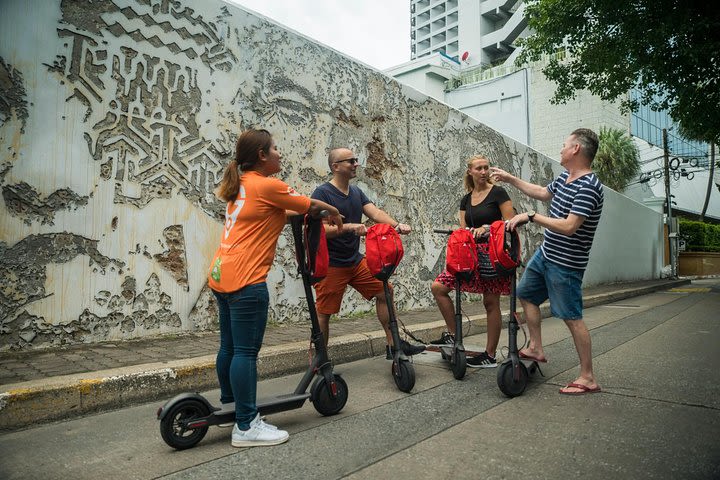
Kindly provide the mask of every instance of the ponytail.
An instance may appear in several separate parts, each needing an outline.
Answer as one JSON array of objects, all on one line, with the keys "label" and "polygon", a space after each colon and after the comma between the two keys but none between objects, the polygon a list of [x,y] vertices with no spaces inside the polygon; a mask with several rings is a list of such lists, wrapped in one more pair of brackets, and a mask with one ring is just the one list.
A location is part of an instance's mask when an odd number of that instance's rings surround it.
[{"label": "ponytail", "polygon": [[230,202],[235,200],[239,192],[240,182],[240,176],[238,170],[238,164],[236,159],[232,159],[228,164],[225,170],[220,184],[217,188],[215,193],[218,198],[226,202]]}]

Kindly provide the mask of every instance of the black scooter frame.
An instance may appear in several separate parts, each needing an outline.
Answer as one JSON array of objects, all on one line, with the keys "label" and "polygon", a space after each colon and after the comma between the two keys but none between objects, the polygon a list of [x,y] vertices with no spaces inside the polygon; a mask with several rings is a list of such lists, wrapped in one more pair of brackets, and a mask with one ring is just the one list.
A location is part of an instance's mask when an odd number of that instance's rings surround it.
[{"label": "black scooter frame", "polygon": [[508,323],[508,357],[498,366],[497,381],[499,387],[502,393],[511,398],[521,395],[524,391],[529,380],[529,375],[538,372],[544,377],[537,361],[520,358],[517,338],[517,334],[520,328],[517,316],[517,297],[516,292],[517,274],[515,269],[511,276],[511,285],[510,308]]},{"label": "black scooter frame", "polygon": [[[320,414],[327,416],[339,413],[346,404],[348,397],[348,386],[339,373],[333,373],[333,366],[328,354],[323,335],[319,325],[312,287],[311,271],[307,258],[304,231],[304,226],[309,236],[317,233],[318,228],[323,228],[321,220],[308,217],[308,222],[305,226],[305,215],[292,216],[290,221],[294,240],[299,272],[301,276],[308,305],[311,323],[311,341],[314,347],[314,355],[304,375],[292,393],[268,398],[258,399],[257,407],[260,414],[265,415],[300,408],[309,399]],[[179,450],[190,448],[202,440],[210,426],[235,422],[235,409],[224,410],[211,404],[205,397],[196,392],[180,394],[169,400],[158,410],[157,417],[161,424],[161,435],[168,445]]]},{"label": "black scooter frame", "polygon": [[393,351],[393,361],[391,371],[396,385],[399,390],[407,393],[411,391],[415,384],[416,377],[414,367],[400,347],[401,342],[396,314],[394,308],[393,292],[389,287],[387,279],[382,280],[389,314],[389,320],[388,325],[393,339],[393,343],[396,347]]},{"label": "black scooter frame", "polygon": [[[453,345],[442,345],[438,346],[443,359],[449,361],[454,378],[459,380],[465,377],[467,366],[467,355],[463,343],[462,312],[461,304],[462,298],[462,293],[460,289],[462,274],[455,274],[455,312],[454,317],[456,334]],[[448,235],[452,234],[453,230],[434,229],[433,232]]]}]

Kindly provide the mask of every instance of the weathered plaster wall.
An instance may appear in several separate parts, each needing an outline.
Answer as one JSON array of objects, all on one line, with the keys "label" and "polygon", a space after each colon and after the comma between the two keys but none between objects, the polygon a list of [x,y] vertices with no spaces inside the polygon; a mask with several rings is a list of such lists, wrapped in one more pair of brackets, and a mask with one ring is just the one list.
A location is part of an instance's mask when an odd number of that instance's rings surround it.
[{"label": "weathered plaster wall", "polygon": [[[442,266],[444,239],[432,233],[432,227],[451,225],[456,215],[465,158],[480,151],[489,155],[492,161],[538,183],[548,182],[560,169],[559,165],[465,116],[327,48],[220,1],[120,0],[4,0],[0,5],[0,241],[0,349],[121,339],[172,332],[208,329],[216,326],[215,309],[205,282],[206,268],[220,236],[223,207],[212,194],[241,129],[259,125],[272,131],[284,156],[283,179],[307,195],[327,177],[327,148],[349,145],[363,161],[358,183],[379,206],[416,229],[406,240],[406,256],[394,279],[399,309],[431,305],[428,285]],[[306,321],[305,302],[295,269],[290,233],[286,231],[280,239],[276,264],[269,277],[272,321]],[[355,294],[347,296],[342,312],[370,309],[370,305]],[[530,229],[522,236],[528,251],[540,242],[540,232]],[[518,210],[545,208],[512,192]]]}]

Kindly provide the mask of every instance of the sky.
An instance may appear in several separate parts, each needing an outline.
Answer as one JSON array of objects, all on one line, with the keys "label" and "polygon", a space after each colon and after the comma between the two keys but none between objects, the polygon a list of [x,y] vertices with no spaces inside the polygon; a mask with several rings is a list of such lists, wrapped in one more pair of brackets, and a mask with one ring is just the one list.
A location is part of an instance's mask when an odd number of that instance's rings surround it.
[{"label": "sky", "polygon": [[410,60],[410,0],[226,0],[230,3],[238,4],[272,19],[277,23],[281,24],[380,70],[383,70]]}]

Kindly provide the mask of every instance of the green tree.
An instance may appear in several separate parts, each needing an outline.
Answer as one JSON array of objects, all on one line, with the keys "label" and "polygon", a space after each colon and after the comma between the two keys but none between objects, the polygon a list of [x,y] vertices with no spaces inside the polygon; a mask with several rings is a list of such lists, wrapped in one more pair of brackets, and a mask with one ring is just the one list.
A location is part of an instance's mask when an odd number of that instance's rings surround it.
[{"label": "green tree", "polygon": [[624,131],[614,128],[601,127],[599,134],[599,148],[592,165],[593,170],[600,179],[603,184],[621,193],[628,183],[640,173],[639,152],[631,138]]},{"label": "green tree", "polygon": [[[716,0],[526,0],[526,17],[532,34],[522,42],[523,50],[518,59],[519,64],[539,60],[545,53],[552,56],[542,73],[558,84],[553,102],[562,103],[574,98],[576,90],[585,89],[605,100],[621,99],[624,110],[634,110],[642,103],[656,109],[667,109],[670,115],[680,126],[682,134],[692,139],[720,143],[720,74],[720,7]],[[640,100],[628,98],[628,93],[635,86],[641,94]],[[563,50],[569,54],[564,58],[553,55]]]}]

